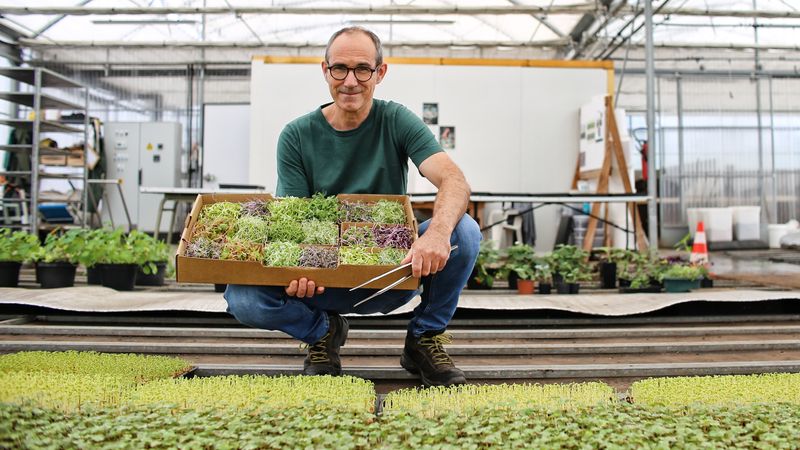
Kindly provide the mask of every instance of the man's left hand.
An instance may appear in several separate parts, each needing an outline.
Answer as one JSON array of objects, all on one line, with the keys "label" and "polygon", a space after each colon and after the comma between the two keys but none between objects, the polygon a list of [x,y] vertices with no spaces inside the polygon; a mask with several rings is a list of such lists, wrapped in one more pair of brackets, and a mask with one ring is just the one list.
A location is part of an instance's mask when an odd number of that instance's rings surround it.
[{"label": "man's left hand", "polygon": [[402,262],[401,265],[412,261],[412,275],[416,278],[432,275],[443,269],[448,261],[450,253],[450,236],[441,233],[437,233],[430,229],[417,239]]}]

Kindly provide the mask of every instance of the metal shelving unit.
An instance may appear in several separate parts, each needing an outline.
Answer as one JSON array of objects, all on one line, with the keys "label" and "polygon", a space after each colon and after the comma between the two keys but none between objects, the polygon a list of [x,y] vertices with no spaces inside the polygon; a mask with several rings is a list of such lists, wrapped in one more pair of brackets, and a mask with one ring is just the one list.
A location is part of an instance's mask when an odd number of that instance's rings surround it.
[{"label": "metal shelving unit", "polygon": [[[0,92],[0,99],[26,107],[24,117],[32,116],[32,119],[0,119],[0,124],[32,132],[31,144],[0,145],[0,150],[29,155],[31,171],[0,171],[0,175],[17,176],[30,178],[30,191],[25,199],[0,199],[3,205],[19,205],[25,202],[28,206],[28,224],[15,224],[19,228],[29,227],[32,233],[47,228],[46,224],[39,224],[38,206],[43,203],[58,203],[77,204],[81,207],[80,226],[86,226],[88,202],[88,186],[89,116],[88,112],[89,92],[87,87],[69,78],[47,69],[35,67],[0,67],[0,75],[28,85],[32,89],[16,92]],[[43,135],[49,133],[83,133],[84,153],[82,175],[42,173],[40,166],[40,155],[68,156],[69,152],[65,150],[39,147]],[[83,186],[79,201],[70,196],[58,197],[40,195],[40,181],[44,178],[83,180]],[[44,111],[52,109],[84,113],[83,126],[76,126],[73,121],[68,124],[44,118]],[[42,89],[55,88],[66,90],[78,90],[82,92],[74,97],[83,99],[83,104],[62,99]],[[16,226],[0,222],[3,227]]]}]

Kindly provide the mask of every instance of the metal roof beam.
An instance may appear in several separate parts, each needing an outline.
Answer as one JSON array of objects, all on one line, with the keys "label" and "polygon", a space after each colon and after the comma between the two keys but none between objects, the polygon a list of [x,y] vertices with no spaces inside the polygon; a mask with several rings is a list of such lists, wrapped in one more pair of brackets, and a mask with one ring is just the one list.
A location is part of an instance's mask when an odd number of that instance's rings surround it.
[{"label": "metal roof beam", "polygon": [[[550,7],[526,5],[500,6],[404,6],[400,5],[333,7],[237,7],[175,7],[56,7],[52,6],[32,7],[3,6],[2,15],[154,15],[177,14],[193,15],[200,14],[231,14],[338,15],[400,15],[407,14],[430,15],[475,15],[479,14],[496,15],[522,14],[527,15],[580,15],[599,11],[598,4],[592,2],[567,5],[554,5]],[[717,17],[761,18],[783,18],[796,19],[800,18],[800,11],[709,9],[672,7],[664,9],[657,15]],[[624,8],[620,14],[630,15],[640,13],[642,9]]]},{"label": "metal roof beam", "polygon": [[552,14],[581,14],[597,10],[597,6],[593,1],[568,5],[555,5],[550,7],[526,5],[514,6],[410,6],[396,5],[374,6],[324,7],[246,7],[236,6],[232,8],[224,7],[64,7],[47,6],[37,7],[3,7],[2,14],[7,15],[149,15],[182,14],[190,15],[199,14],[272,14],[319,15],[390,15],[394,14],[453,15],[472,15],[481,14],[494,15],[517,14],[535,15]]},{"label": "metal roof beam", "polygon": [[[265,42],[217,41],[200,42],[196,41],[135,42],[127,41],[62,41],[55,43],[29,39],[20,39],[19,43],[25,47],[34,48],[172,48],[176,47],[191,48],[273,48],[277,47],[292,48],[317,47],[322,48],[327,47],[327,42]],[[570,39],[552,39],[554,40],[531,41],[430,41],[426,42],[416,41],[391,41],[382,43],[384,48],[403,47],[419,48],[464,47],[527,47],[531,48],[552,47],[558,47],[566,44]]]}]

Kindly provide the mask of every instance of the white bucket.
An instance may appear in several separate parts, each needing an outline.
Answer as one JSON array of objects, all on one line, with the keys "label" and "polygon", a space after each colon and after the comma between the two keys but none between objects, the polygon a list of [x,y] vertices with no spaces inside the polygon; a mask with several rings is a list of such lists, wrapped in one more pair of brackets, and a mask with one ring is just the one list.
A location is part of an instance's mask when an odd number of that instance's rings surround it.
[{"label": "white bucket", "polygon": [[760,233],[760,206],[738,206],[731,208],[733,213],[733,226],[734,238],[737,240],[757,240],[761,238]]},{"label": "white bucket", "polygon": [[780,239],[791,231],[792,231],[792,226],[785,224],[768,224],[769,246],[771,248],[780,248]]},{"label": "white bucket", "polygon": [[728,207],[723,207],[719,208],[703,208],[701,216],[703,221],[708,242],[727,242],[733,240],[733,218],[732,209]]}]

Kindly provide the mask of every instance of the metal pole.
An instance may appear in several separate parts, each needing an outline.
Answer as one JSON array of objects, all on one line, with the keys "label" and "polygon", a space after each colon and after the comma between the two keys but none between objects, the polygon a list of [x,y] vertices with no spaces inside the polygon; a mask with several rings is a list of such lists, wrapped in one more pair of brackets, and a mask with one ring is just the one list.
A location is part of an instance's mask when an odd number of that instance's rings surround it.
[{"label": "metal pole", "polygon": [[[757,185],[757,189],[759,200],[759,205],[763,211],[766,205],[765,198],[765,194],[763,186],[764,180],[763,153],[762,111],[761,104],[760,79],[759,75],[760,69],[758,42],[758,22],[755,17],[753,20],[754,38],[754,43],[756,46],[754,53],[754,71],[756,95],[757,130],[758,146],[758,170],[759,176]],[[753,0],[753,8],[757,8],[757,0]]]},{"label": "metal pole", "polygon": [[89,191],[90,187],[88,183],[89,161],[89,152],[90,150],[89,137],[94,135],[94,133],[90,133],[89,102],[89,88],[84,86],[84,91],[85,97],[84,101],[85,105],[84,114],[84,157],[83,180],[83,193],[82,198],[83,202],[82,214],[83,212],[82,228],[89,228],[88,217],[88,213]]},{"label": "metal pole", "polygon": [[654,66],[652,0],[645,0],[645,25],[646,43],[645,47],[646,59],[646,97],[647,113],[646,117],[647,125],[648,149],[648,224],[651,255],[656,255],[659,246],[657,217],[656,190],[656,174],[655,157],[656,153],[654,95]]},{"label": "metal pole", "polygon": [[771,214],[768,218],[770,223],[778,223],[777,198],[777,182],[778,180],[776,172],[775,151],[775,129],[774,120],[773,89],[773,77],[768,77],[769,85],[769,102],[770,124],[771,150],[771,174],[772,184],[771,188],[772,198],[772,205]]},{"label": "metal pole", "polygon": [[41,122],[43,119],[43,112],[41,106],[42,83],[43,77],[41,68],[34,68],[34,101],[33,110],[34,116],[33,120],[31,162],[30,160],[31,172],[31,184],[30,188],[31,192],[31,200],[29,213],[31,234],[38,235],[38,217],[39,195],[39,157]]},{"label": "metal pole", "polygon": [[683,189],[684,175],[684,132],[683,119],[682,86],[682,78],[679,74],[676,78],[677,113],[678,127],[678,187],[680,223],[683,223],[685,219],[685,209]]}]

